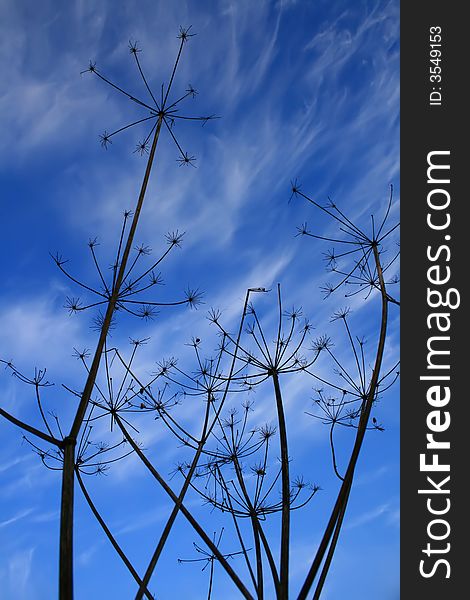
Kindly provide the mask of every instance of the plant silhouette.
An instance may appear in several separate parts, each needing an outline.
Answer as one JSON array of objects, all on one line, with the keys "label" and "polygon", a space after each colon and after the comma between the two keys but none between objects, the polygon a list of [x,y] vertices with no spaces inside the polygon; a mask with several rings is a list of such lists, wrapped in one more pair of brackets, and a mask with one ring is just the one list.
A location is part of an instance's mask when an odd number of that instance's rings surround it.
[{"label": "plant silhouette", "polygon": [[[285,308],[280,283],[272,290],[257,286],[247,289],[235,331],[231,331],[222,311],[214,307],[206,315],[218,337],[217,348],[207,357],[200,337],[189,340],[193,355],[192,368],[173,357],[160,358],[155,373],[143,375],[138,359],[150,338],[130,338],[126,351],[113,343],[110,334],[122,315],[150,321],[167,308],[185,306],[196,308],[203,300],[198,287],[188,287],[174,299],[163,294],[161,265],[183,244],[184,234],[178,230],[166,233],[163,249],[154,256],[151,247],[134,242],[162,130],[176,146],[178,165],[195,167],[195,156],[184,150],[175,132],[179,121],[194,121],[204,125],[216,115],[192,116],[180,112],[184,102],[198,95],[190,83],[183,94],[173,99],[173,86],[185,46],[195,34],[190,27],[179,29],[177,55],[166,84],[153,91],[143,70],[138,42],[129,41],[129,50],[146,94],[143,100],[111,80],[92,61],[82,74],[91,74],[142,110],[141,117],[113,131],[105,131],[98,137],[104,149],[110,149],[117,135],[138,126],[146,129],[133,151],[147,159],[136,207],[124,212],[110,266],[101,258],[98,239],[89,239],[88,247],[93,276],[82,282],[59,252],[51,255],[58,269],[80,292],[66,297],[64,307],[71,316],[91,310],[97,338],[94,349],[74,349],[74,356],[84,369],[83,387],[62,386],[76,404],[71,422],[46,410],[44,396],[51,385],[43,368],[28,377],[9,360],[0,360],[7,371],[32,390],[40,425],[27,424],[0,407],[0,415],[24,431],[24,439],[46,468],[62,474],[60,526],[59,595],[62,600],[73,599],[73,569],[74,495],[76,482],[98,524],[136,583],[136,599],[161,597],[149,591],[150,583],[179,515],[199,541],[193,542],[196,558],[177,558],[179,563],[198,563],[209,576],[207,599],[214,598],[215,567],[225,573],[243,598],[287,600],[292,593],[292,514],[313,504],[321,488],[313,472],[299,473],[290,441],[290,414],[295,409],[290,384],[297,381],[313,390],[313,402],[299,411],[313,423],[319,421],[328,428],[328,451],[339,489],[315,555],[311,559],[296,600],[320,597],[337,545],[366,431],[382,432],[385,428],[372,413],[376,404],[398,377],[398,365],[383,367],[389,320],[389,307],[400,304],[389,288],[399,282],[395,272],[400,252],[385,253],[399,224],[389,225],[393,204],[393,187],[381,219],[371,216],[370,227],[359,226],[333,201],[324,206],[303,192],[297,180],[291,185],[291,199],[301,198],[330,220],[325,232],[311,231],[306,223],[298,227],[298,235],[335,245],[322,255],[332,279],[321,287],[326,298],[341,290],[348,299],[362,294],[364,301],[380,300],[380,317],[373,327],[377,334],[371,349],[352,324],[350,307],[336,309],[329,322],[340,327],[340,345],[325,332],[313,335],[314,327],[300,307]],[[114,463],[133,455],[172,504],[144,571],[140,574],[104,518],[86,483],[86,476],[104,476]],[[179,450],[171,473],[164,469],[139,440],[138,418],[148,418]],[[352,432],[350,450],[338,452],[335,439],[339,428]],[[207,526],[204,516],[209,509],[224,522],[217,533]],[[95,424],[106,422],[110,441],[94,440]],[[326,329],[331,323],[314,324]]]}]

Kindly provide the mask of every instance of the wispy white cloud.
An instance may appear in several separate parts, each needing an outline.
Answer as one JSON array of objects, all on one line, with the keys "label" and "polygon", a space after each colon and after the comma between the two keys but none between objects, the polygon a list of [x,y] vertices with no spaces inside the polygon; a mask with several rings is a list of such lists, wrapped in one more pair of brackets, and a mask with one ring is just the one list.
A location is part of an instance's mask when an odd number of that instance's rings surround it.
[{"label": "wispy white cloud", "polygon": [[391,513],[396,514],[396,511],[392,509],[392,505],[390,503],[386,503],[378,506],[370,510],[363,513],[347,522],[345,526],[346,529],[353,529],[364,525],[372,521],[385,517],[390,517]]},{"label": "wispy white cloud", "polygon": [[77,558],[77,562],[80,567],[87,567],[92,563],[93,559],[102,546],[104,542],[103,540],[98,540],[98,541],[90,545],[85,549],[79,552]]},{"label": "wispy white cloud", "polygon": [[2,521],[0,521],[0,528],[3,528],[23,519],[32,513],[34,509],[33,508],[29,508],[27,509],[21,510],[11,517],[8,518]]},{"label": "wispy white cloud", "polygon": [[47,511],[42,513],[36,514],[31,517],[31,521],[34,523],[48,523],[53,521],[59,522],[60,513],[57,509],[52,511]]},{"label": "wispy white cloud", "polygon": [[0,315],[3,325],[0,335],[0,340],[3,348],[8,349],[10,356],[15,356],[15,362],[24,362],[34,360],[39,360],[44,364],[56,363],[67,347],[71,349],[73,342],[79,331],[78,323],[68,317],[64,310],[57,310],[57,305],[54,297],[45,297],[27,300],[4,306],[0,310]]},{"label": "wispy white cloud", "polygon": [[162,522],[167,519],[171,511],[172,507],[170,504],[163,503],[149,511],[140,514],[131,519],[127,518],[124,524],[116,524],[116,535],[123,535],[136,532]]},{"label": "wispy white cloud", "polygon": [[[9,31],[0,38],[0,48],[8,88],[0,96],[0,155],[3,165],[26,169],[32,178],[41,161],[51,160],[57,170],[43,195],[38,185],[31,197],[44,204],[44,219],[34,224],[47,230],[64,252],[74,254],[75,237],[99,236],[106,265],[120,224],[121,210],[133,207],[144,167],[132,150],[137,132],[114,142],[108,153],[92,146],[102,129],[123,126],[134,108],[89,75],[78,76],[91,58],[108,74],[137,93],[146,93],[127,51],[128,38],[139,40],[143,48],[142,57],[150,82],[158,91],[162,81],[167,81],[178,43],[175,37],[179,24],[193,24],[198,36],[191,40],[181,62],[177,87],[193,83],[201,94],[187,110],[215,112],[223,117],[202,128],[175,128],[185,149],[197,154],[197,169],[178,168],[176,151],[168,137],[163,135],[138,237],[156,250],[166,230],[188,230],[183,249],[163,265],[167,297],[189,283],[204,286],[206,306],[196,312],[168,311],[146,326],[138,322],[131,335],[152,337],[135,368],[150,377],[157,359],[178,355],[185,367],[192,364],[185,343],[194,334],[211,346],[216,337],[204,314],[207,307],[222,308],[225,327],[235,329],[248,286],[274,287],[281,281],[285,305],[302,305],[321,335],[337,299],[319,305],[317,287],[328,278],[317,267],[324,246],[293,241],[295,226],[306,219],[315,228],[319,217],[297,199],[288,205],[290,179],[298,176],[308,194],[323,202],[329,194],[356,220],[369,223],[369,214],[384,206],[388,186],[398,175],[398,56],[396,48],[398,21],[396,2],[377,2],[372,7],[336,4],[309,12],[302,2],[239,2],[203,3],[195,10],[189,2],[141,3],[139,7],[77,0],[62,8],[48,2],[41,6],[48,35],[22,20],[20,12],[11,4],[2,8]],[[93,340],[80,317],[70,318],[60,308],[71,287],[45,284],[41,281],[41,295],[23,300],[5,298],[0,310],[0,343],[19,366],[32,367],[38,362],[79,389],[83,382],[69,357],[72,345],[87,346]],[[294,458],[301,456],[299,468],[312,467],[312,452],[324,438],[325,429],[303,415],[310,403],[311,384],[285,378],[283,385]],[[180,448],[159,423],[138,415],[134,421],[148,453],[166,468],[178,458]],[[164,517],[165,506],[151,511],[151,496],[142,498],[142,513],[129,524],[112,518],[120,534],[138,534]],[[119,485],[141,485],[135,457],[116,464],[105,481],[118,497]],[[50,479],[39,480],[37,468],[2,487],[3,498],[48,487]],[[379,500],[378,507],[353,519],[349,527],[360,527],[381,518],[396,519],[394,503]],[[267,330],[275,329],[277,314],[274,291],[261,300]],[[314,544],[301,539],[295,549],[300,578],[314,550]],[[275,418],[274,402],[264,409],[260,393],[252,416],[254,425]],[[81,552],[78,563],[92,569],[100,547],[99,542]],[[201,408],[195,402],[183,408],[185,422],[197,428]],[[358,324],[372,305],[359,295],[351,300]],[[58,514],[47,505],[28,516],[37,523],[52,521]],[[25,396],[6,385],[8,407],[26,407]],[[108,420],[94,423],[94,438],[107,437]],[[306,14],[312,21],[298,21],[296,34],[286,28],[290,18]],[[127,331],[113,331],[112,344],[127,344]],[[29,577],[32,554],[23,553],[15,563],[24,565]],[[386,363],[392,361],[397,339],[393,329]],[[12,460],[0,468],[7,476],[20,464]],[[1,516],[8,525],[29,517]],[[65,20],[69,33],[67,40],[59,30]]]},{"label": "wispy white cloud", "polygon": [[7,471],[26,461],[30,460],[31,457],[27,455],[21,455],[0,464],[0,473]]},{"label": "wispy white cloud", "polygon": [[33,560],[35,549],[34,547],[24,551],[18,552],[11,556],[8,561],[7,568],[6,580],[3,587],[4,592],[12,598],[19,600],[25,600],[31,597],[32,590],[31,581]]}]

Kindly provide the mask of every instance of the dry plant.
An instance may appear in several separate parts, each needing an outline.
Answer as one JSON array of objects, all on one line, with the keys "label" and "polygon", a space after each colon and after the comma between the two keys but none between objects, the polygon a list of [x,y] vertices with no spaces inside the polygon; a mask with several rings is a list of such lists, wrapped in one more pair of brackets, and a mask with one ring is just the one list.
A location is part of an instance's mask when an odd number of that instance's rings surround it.
[{"label": "dry plant", "polygon": [[[52,257],[65,276],[90,296],[87,302],[75,297],[67,298],[66,308],[72,313],[99,307],[94,323],[99,335],[87,372],[83,389],[77,393],[70,390],[78,399],[76,411],[71,425],[65,427],[54,414],[50,419],[43,407],[43,391],[51,384],[45,380],[45,370],[36,370],[33,377],[26,376],[9,361],[1,361],[19,380],[33,388],[42,425],[37,427],[21,421],[0,407],[0,414],[33,437],[25,437],[47,467],[62,471],[62,490],[60,524],[60,543],[59,592],[61,598],[73,598],[73,546],[74,490],[75,476],[82,486],[81,473],[102,473],[112,461],[117,460],[115,453],[122,449],[122,442],[110,447],[93,445],[89,438],[91,421],[94,417],[95,407],[92,397],[100,369],[107,368],[108,338],[118,310],[145,319],[152,319],[160,306],[187,304],[194,307],[200,300],[199,290],[188,289],[182,299],[163,303],[145,295],[162,281],[156,270],[168,254],[181,243],[182,236],[178,231],[167,235],[168,248],[159,258],[142,267],[143,258],[151,253],[147,246],[134,247],[135,235],[140,218],[162,128],[168,131],[177,148],[181,165],[194,165],[194,157],[183,150],[174,132],[174,123],[180,120],[200,122],[204,124],[215,116],[188,116],[180,113],[181,102],[197,94],[191,85],[181,97],[173,100],[170,95],[184,46],[193,35],[191,28],[181,28],[178,35],[179,47],[175,62],[167,85],[162,84],[158,101],[149,86],[139,58],[140,48],[133,42],[128,44],[148,96],[145,102],[108,79],[92,61],[86,71],[94,75],[145,110],[145,116],[110,133],[105,131],[100,137],[101,143],[106,149],[117,134],[144,122],[150,128],[135,150],[148,157],[139,195],[134,210],[125,210],[111,273],[100,264],[97,255],[97,240],[90,240],[89,247],[98,277],[98,285],[81,282],[66,269],[66,262],[59,253]],[[119,393],[110,400],[113,412],[119,400]],[[38,446],[41,442],[49,444],[45,450]],[[87,352],[77,354],[84,361]],[[128,452],[124,450],[120,456],[126,456]]]},{"label": "dry plant", "polygon": [[[370,232],[361,229],[343,213],[337,205],[330,200],[327,206],[322,206],[302,191],[295,180],[292,184],[292,195],[301,197],[332,218],[340,233],[339,237],[329,237],[312,233],[305,224],[298,228],[299,234],[334,243],[341,248],[340,252],[328,251],[325,256],[329,270],[339,278],[336,282],[324,286],[323,290],[327,297],[344,286],[349,290],[344,297],[351,297],[357,294],[363,294],[366,301],[375,290],[379,293],[381,308],[380,323],[377,324],[378,336],[372,368],[366,369],[367,362],[364,357],[364,340],[353,336],[348,323],[349,309],[341,309],[334,314],[333,320],[341,320],[344,324],[347,339],[354,358],[355,373],[350,373],[329,350],[338,378],[337,382],[326,381],[317,375],[313,375],[322,384],[326,385],[327,394],[321,386],[317,391],[316,404],[321,411],[315,415],[330,427],[330,442],[334,472],[342,482],[332,511],[317,552],[297,599],[306,599],[314,582],[318,578],[313,598],[319,599],[333,557],[345,514],[357,463],[367,429],[371,427],[378,430],[382,429],[374,417],[370,425],[371,410],[380,396],[392,385],[399,375],[398,362],[384,374],[382,368],[389,318],[389,304],[399,305],[399,301],[389,293],[389,287],[398,283],[398,277],[395,273],[389,279],[386,273],[393,270],[399,257],[399,249],[388,258],[383,258],[387,251],[386,246],[399,223],[389,226],[388,222],[392,208],[393,186],[390,186],[390,196],[383,218],[377,225],[372,214]],[[356,432],[348,463],[342,476],[339,472],[336,461],[333,436],[336,425],[341,425],[355,428]],[[350,258],[349,267],[341,267],[340,262]]]},{"label": "dry plant", "polygon": [[[313,597],[319,599],[337,544],[366,431],[384,429],[370,413],[378,399],[398,377],[397,365],[384,371],[382,365],[387,334],[389,305],[399,303],[388,291],[398,278],[387,279],[387,272],[394,270],[399,253],[385,259],[385,246],[398,225],[388,226],[392,205],[392,192],[380,223],[372,219],[369,234],[353,222],[333,203],[323,207],[304,193],[296,182],[292,186],[292,195],[304,198],[332,220],[338,234],[326,235],[311,232],[305,224],[299,228],[299,234],[333,243],[342,250],[326,252],[327,265],[338,281],[323,287],[326,296],[345,288],[346,296],[378,294],[382,306],[375,349],[368,355],[363,339],[353,333],[348,308],[337,311],[331,319],[341,323],[346,344],[340,343],[340,352],[327,335],[312,337],[312,326],[299,308],[284,309],[280,286],[270,294],[275,297],[275,325],[258,310],[256,299],[270,292],[264,288],[248,288],[236,331],[226,328],[221,311],[211,310],[208,317],[220,337],[218,346],[212,356],[204,357],[200,338],[191,339],[195,363],[192,369],[183,368],[173,356],[160,361],[152,377],[140,375],[137,357],[148,339],[132,339],[129,353],[111,345],[109,334],[118,312],[150,320],[161,306],[197,305],[201,298],[198,289],[187,289],[183,298],[167,302],[147,295],[161,284],[160,264],[183,240],[178,231],[167,234],[167,247],[156,260],[149,258],[150,249],[134,242],[162,126],[177,146],[180,165],[194,165],[194,157],[183,151],[173,131],[176,120],[194,120],[206,123],[212,116],[190,117],[180,114],[180,103],[196,94],[191,85],[180,98],[171,101],[170,94],[183,49],[192,34],[190,29],[180,29],[180,47],[167,85],[154,95],[142,70],[137,43],[129,46],[149,98],[146,103],[114,84],[91,62],[87,70],[146,111],[145,117],[100,137],[106,149],[117,133],[144,122],[150,128],[135,150],[148,158],[140,193],[134,211],[126,211],[110,271],[101,264],[96,239],[89,242],[90,255],[96,271],[95,284],[81,282],[68,271],[67,262],[58,254],[53,257],[62,273],[85,292],[87,300],[69,296],[65,306],[72,314],[96,308],[95,326],[99,334],[94,352],[75,350],[75,357],[84,365],[85,381],[82,389],[64,388],[78,403],[72,422],[66,427],[57,415],[48,416],[42,396],[50,384],[41,369],[29,378],[11,362],[1,360],[14,376],[33,389],[41,425],[26,424],[1,408],[0,414],[26,432],[24,437],[47,468],[63,473],[60,526],[60,599],[73,598],[73,555],[74,489],[76,481],[101,528],[137,584],[136,599],[154,597],[148,587],[177,518],[181,514],[198,537],[194,558],[177,557],[180,563],[199,562],[208,573],[208,600],[214,597],[215,565],[224,571],[245,599],[274,597],[287,600],[292,584],[290,580],[292,513],[307,507],[321,489],[310,474],[299,473],[290,452],[286,384],[291,378],[301,378],[315,390],[314,410],[304,411],[327,426],[333,471],[341,484],[330,517],[297,599],[305,600],[314,586]],[[173,504],[143,575],[138,573],[103,517],[84,481],[87,475],[101,475],[115,462],[131,454],[139,459],[159,487]],[[147,415],[179,445],[179,461],[169,474],[151,459],[140,442],[135,416]],[[334,443],[337,427],[345,427],[355,433],[346,464],[341,468]],[[204,527],[204,504],[227,521],[218,534]],[[94,422],[107,420],[114,442],[98,443],[92,439]],[[187,420],[187,407],[196,408],[198,417]],[[189,497],[201,499],[195,509]],[[331,378],[323,375],[330,364]]]}]

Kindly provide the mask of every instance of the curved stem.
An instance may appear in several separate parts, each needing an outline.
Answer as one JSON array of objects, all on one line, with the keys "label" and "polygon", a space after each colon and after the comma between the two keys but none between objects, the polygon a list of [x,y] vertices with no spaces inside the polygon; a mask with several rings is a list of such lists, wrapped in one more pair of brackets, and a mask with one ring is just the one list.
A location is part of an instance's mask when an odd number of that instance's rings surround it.
[{"label": "curved stem", "polygon": [[271,571],[274,585],[276,592],[276,597],[279,598],[279,592],[280,584],[275,562],[272,553],[270,546],[260,522],[258,521],[258,533],[260,537]]},{"label": "curved stem", "polygon": [[331,424],[329,436],[331,452],[332,456],[333,467],[336,475],[340,480],[343,480],[343,478],[339,473],[336,460],[336,455],[334,445],[333,434],[334,426],[334,422]]},{"label": "curved stem", "polygon": [[[346,510],[346,505],[348,497],[346,497],[346,500],[338,517],[338,519],[325,562],[321,573],[312,600],[319,600],[332,560],[336,547],[342,525],[343,520]],[[347,496],[349,496],[350,488],[349,489]]]},{"label": "curved stem", "polygon": [[[388,298],[377,246],[375,243],[372,247],[381,290],[382,304],[381,324],[375,362],[368,393],[364,402],[353,448],[346,473],[318,550],[304,583],[299,593],[297,600],[306,600],[307,596],[320,567],[333,535],[336,535],[333,544],[333,550],[336,543],[336,538],[338,537],[352,484],[355,469],[364,438],[373,402],[377,391],[377,387],[384,351],[388,319]],[[325,564],[326,570],[322,577],[323,581],[331,561],[331,555]]]}]

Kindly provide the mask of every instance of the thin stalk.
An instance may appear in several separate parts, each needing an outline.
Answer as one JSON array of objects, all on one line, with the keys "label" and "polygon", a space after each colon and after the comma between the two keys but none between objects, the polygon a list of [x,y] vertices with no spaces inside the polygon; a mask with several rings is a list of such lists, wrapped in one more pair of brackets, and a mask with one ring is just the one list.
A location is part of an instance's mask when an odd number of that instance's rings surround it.
[{"label": "thin stalk", "polygon": [[[382,301],[382,310],[380,331],[375,362],[368,393],[362,410],[355,441],[346,473],[318,550],[304,583],[299,593],[297,600],[306,600],[307,596],[320,567],[333,535],[338,536],[342,520],[347,504],[357,462],[364,438],[372,406],[375,397],[384,351],[388,319],[388,299],[377,245],[373,244],[373,252],[380,286]],[[323,579],[327,576],[325,571]],[[330,557],[327,568],[331,561]]]},{"label": "thin stalk", "polygon": [[346,500],[340,513],[338,519],[325,562],[316,587],[312,600],[319,600],[332,560],[336,547],[343,521],[346,510],[346,506],[349,495],[350,487],[348,493]]},{"label": "thin stalk", "polygon": [[206,430],[208,425],[210,403],[208,400],[201,439],[195,455],[182,487],[180,493],[170,516],[165,526],[153,555],[150,561],[141,584],[134,600],[141,600],[145,589],[149,582],[156,565],[167,540],[190,484],[204,446]]},{"label": "thin stalk", "polygon": [[51,437],[54,437],[44,413],[42,406],[39,390],[39,385],[37,384],[36,383],[35,388],[36,396],[38,408],[42,419],[45,426],[48,432]]},{"label": "thin stalk", "polygon": [[280,564],[280,598],[284,600],[288,599],[289,558],[290,530],[290,487],[289,462],[287,432],[283,404],[282,395],[280,387],[278,374],[275,370],[272,374],[278,418],[280,441],[281,465],[282,508],[281,525],[281,541]]},{"label": "thin stalk", "polygon": [[248,555],[241,531],[233,508],[233,504],[231,498],[227,485],[223,477],[219,467],[217,469],[222,486],[225,492],[230,515],[231,515],[234,525],[240,544],[245,561],[253,583],[256,589],[256,580]]},{"label": "thin stalk", "polygon": [[63,447],[63,441],[55,438],[18,419],[0,407],[0,415],[6,419],[20,428],[23,429],[47,442],[59,447]]},{"label": "thin stalk", "polygon": [[336,455],[334,446],[333,433],[335,423],[333,422],[330,428],[329,436],[332,458],[333,466],[335,473],[340,480],[343,480],[343,478],[339,473],[337,464],[336,459]]},{"label": "thin stalk", "polygon": [[211,563],[210,567],[210,571],[209,586],[207,600],[211,600],[214,572],[214,558],[212,558],[210,562]]},{"label": "thin stalk", "polygon": [[[230,379],[233,373],[237,356],[238,345],[243,327],[250,293],[255,290],[249,289],[246,294],[242,317],[240,323],[236,345],[236,349],[228,377],[226,390],[215,417],[210,425],[208,421],[210,402],[208,397],[207,410],[203,430],[203,434],[197,448],[196,453],[190,468],[190,477],[187,476],[185,482],[168,521],[146,571],[143,582],[147,584],[156,565],[181,506],[185,496],[191,484],[191,478],[197,466],[201,453],[222,409],[226,397],[229,389]],[[142,599],[142,588],[137,593],[136,600]]]},{"label": "thin stalk", "polygon": [[261,549],[259,530],[259,520],[252,504],[244,482],[243,476],[239,462],[235,454],[234,465],[238,481],[239,481],[240,487],[250,512],[250,518],[252,526],[254,545],[255,543],[256,569],[256,591],[258,600],[263,600],[264,596],[263,575],[263,569]]},{"label": "thin stalk", "polygon": [[70,432],[70,437],[76,437],[83,421],[97,375],[103,349],[109,330],[112,318],[115,311],[120,289],[127,266],[128,258],[132,247],[137,226],[142,208],[154,159],[157,144],[161,128],[161,117],[157,125],[145,173],[131,226],[129,231],[125,248],[123,253],[115,286],[109,301],[100,336],[96,349],[93,360],[78,409]]},{"label": "thin stalk", "polygon": [[64,438],[64,452],[62,476],[61,512],[60,517],[59,582],[59,596],[60,600],[72,600],[73,596],[73,528],[74,484],[75,450],[76,441],[70,438]]},{"label": "thin stalk", "polygon": [[[80,487],[85,498],[93,514],[102,528],[109,540],[120,557],[137,583],[141,585],[142,581],[124,552],[119,545],[104,521],[92,500],[81,477],[79,470],[75,468],[75,473]],[[145,594],[148,599],[153,600],[153,596],[145,589]]]},{"label": "thin stalk", "polygon": [[[210,538],[189,510],[181,503],[179,509],[204,542],[220,563],[241,593],[248,600],[254,599],[238,576]],[[179,499],[164,479],[151,463],[130,435],[124,425],[120,417],[116,413],[115,419],[123,434],[141,460],[163,489],[176,505]]]},{"label": "thin stalk", "polygon": [[[217,420],[227,394],[231,376],[233,372],[236,360],[236,351],[233,358],[229,376],[227,380],[227,387],[223,398],[215,417],[210,426],[208,422],[210,399],[208,398],[208,407],[203,428],[203,433],[196,449],[196,454],[194,458],[177,501],[158,543],[147,569],[143,582],[148,582],[154,570],[181,506],[185,496],[191,484],[191,480],[206,442]],[[243,326],[243,324],[246,314],[246,310],[250,293],[255,290],[249,289],[246,295],[242,318],[240,324],[237,341],[237,349]],[[137,593],[136,600],[142,599],[142,586]]]},{"label": "thin stalk", "polygon": [[69,435],[64,441],[64,458],[62,486],[60,537],[59,600],[73,600],[73,563],[72,559],[74,474],[75,460],[75,449],[77,438],[87,410],[95,384],[103,352],[119,296],[120,289],[126,269],[135,234],[146,192],[161,128],[161,118],[159,118],[155,133],[133,219],[127,239],[113,292],[109,300],[107,309],[93,359],[81,398]]},{"label": "thin stalk", "polygon": [[280,584],[275,562],[272,553],[270,546],[260,522],[258,520],[258,532],[266,554],[271,571],[274,585],[276,592],[276,597],[280,599],[279,592]]}]

